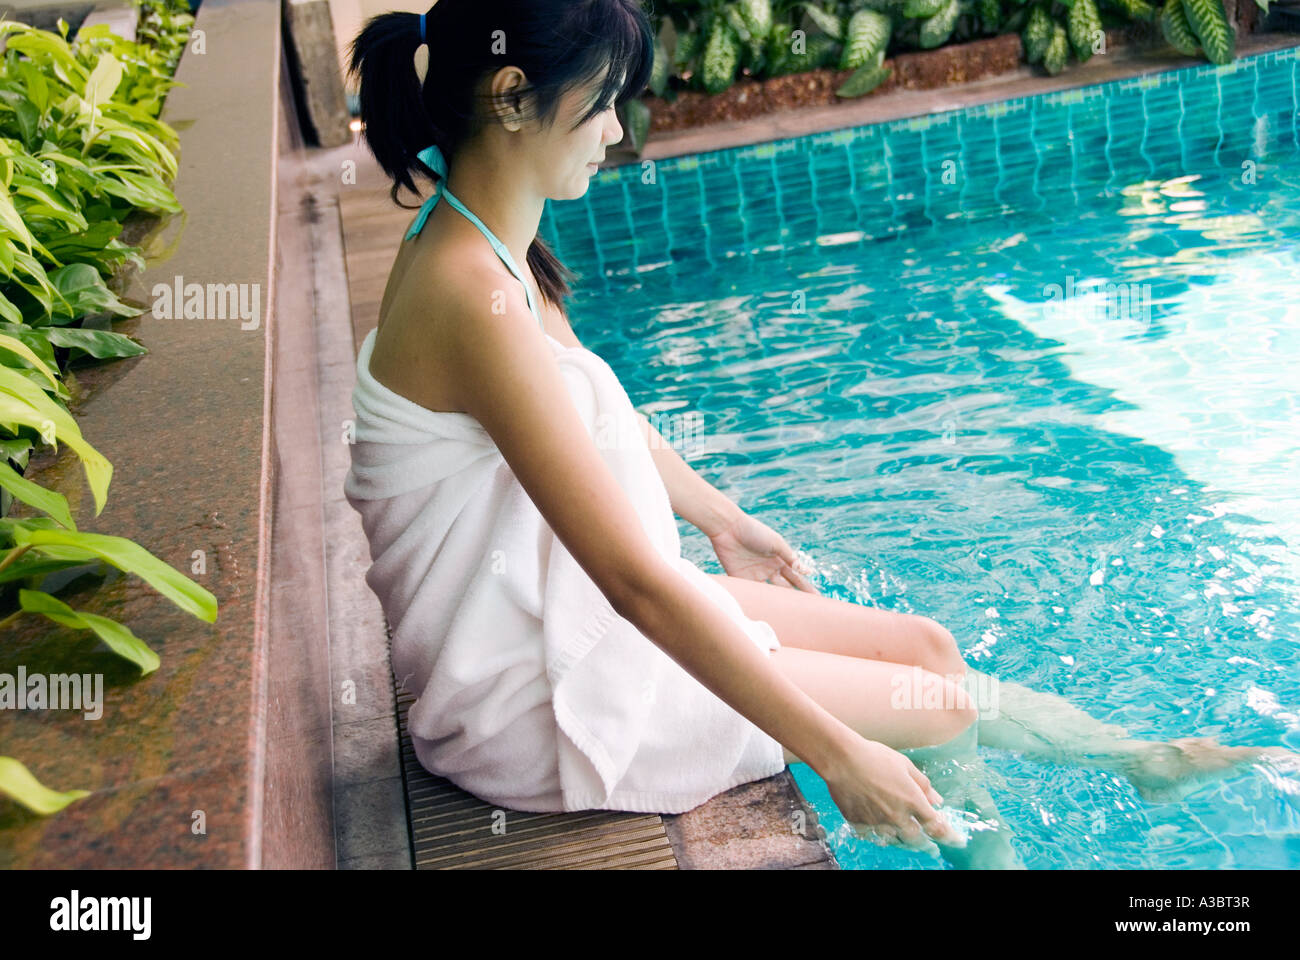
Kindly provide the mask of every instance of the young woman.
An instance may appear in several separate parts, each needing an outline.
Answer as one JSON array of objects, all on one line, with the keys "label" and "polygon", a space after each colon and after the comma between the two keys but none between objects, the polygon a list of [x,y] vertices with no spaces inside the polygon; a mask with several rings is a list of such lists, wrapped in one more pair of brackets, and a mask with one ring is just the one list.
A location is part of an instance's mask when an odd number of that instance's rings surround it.
[{"label": "young woman", "polygon": [[[644,89],[652,58],[652,31],[637,0],[439,0],[426,14],[386,13],[369,21],[353,43],[350,70],[359,76],[364,139],[398,191],[422,175],[435,186],[402,242],[380,307],[378,329],[365,339],[358,362],[357,429],[346,495],[362,515],[374,562],[368,574],[393,629],[393,671],[417,696],[409,727],[422,764],[490,802],[525,810],[621,809],[678,813],[733,785],[772,775],[788,762],[805,761],[823,778],[844,817],[891,843],[924,844],[932,836],[955,863],[1020,866],[981,779],[975,741],[1055,761],[1069,760],[1121,770],[1150,800],[1166,797],[1259,752],[1200,740],[1159,743],[1134,739],[1053,697],[978,675],[964,663],[951,633],[930,618],[877,610],[820,596],[804,577],[787,542],[700,478],[634,410],[610,369],[577,341],[564,310],[569,275],[536,234],[545,201],[581,198],[607,149],[623,138],[614,106]],[[726,575],[706,575],[680,555],[673,511],[709,536]],[[978,812],[984,827],[966,847],[940,813],[939,785],[951,806]],[[638,434],[611,444],[598,441],[601,417]]]}]

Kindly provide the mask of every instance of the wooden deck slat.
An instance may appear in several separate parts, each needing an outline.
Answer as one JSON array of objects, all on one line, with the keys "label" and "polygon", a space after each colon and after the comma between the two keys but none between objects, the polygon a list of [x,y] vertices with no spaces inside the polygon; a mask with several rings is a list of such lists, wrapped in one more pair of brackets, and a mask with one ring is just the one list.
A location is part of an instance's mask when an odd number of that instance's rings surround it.
[{"label": "wooden deck slat", "polygon": [[679,869],[662,820],[658,815],[599,810],[553,813],[506,810],[504,834],[491,831],[501,808],[483,802],[446,779],[430,774],[416,759],[407,724],[408,711],[415,698],[411,691],[395,689],[400,733],[399,743],[408,821],[416,869]]}]

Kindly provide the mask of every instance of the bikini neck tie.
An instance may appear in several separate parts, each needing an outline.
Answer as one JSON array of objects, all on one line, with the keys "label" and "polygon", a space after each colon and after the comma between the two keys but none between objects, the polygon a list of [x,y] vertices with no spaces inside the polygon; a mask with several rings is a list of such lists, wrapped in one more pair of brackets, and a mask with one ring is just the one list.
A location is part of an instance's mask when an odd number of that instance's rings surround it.
[{"label": "bikini neck tie", "polygon": [[534,302],[532,292],[510,251],[483,222],[446,188],[448,169],[444,155],[437,145],[433,144],[417,152],[417,157],[438,176],[439,180],[430,196],[423,202],[418,213],[406,235],[406,239],[411,239],[421,231],[428,217],[441,198],[445,194],[449,202],[477,227],[514,276],[524,285],[527,302],[535,318],[542,323],[540,314]]},{"label": "bikini neck tie", "polygon": [[444,191],[448,170],[444,155],[436,143],[418,151],[417,156],[424,164],[438,176],[439,180],[432,193],[423,203],[416,218],[405,237],[409,239],[419,233],[432,210],[436,206]]}]

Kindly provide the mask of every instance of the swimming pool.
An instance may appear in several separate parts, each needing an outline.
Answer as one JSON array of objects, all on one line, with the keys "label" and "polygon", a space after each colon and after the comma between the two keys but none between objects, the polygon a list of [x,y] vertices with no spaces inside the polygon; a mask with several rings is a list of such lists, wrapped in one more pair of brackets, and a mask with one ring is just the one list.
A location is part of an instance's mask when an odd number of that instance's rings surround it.
[{"label": "swimming pool", "polygon": [[[582,201],[548,204],[542,234],[582,277],[571,311],[575,331],[617,371],[637,407],[667,426],[694,416],[703,427],[680,451],[701,473],[815,560],[823,593],[934,618],[952,630],[968,662],[996,676],[1053,692],[1144,739],[1213,734],[1227,743],[1300,747],[1300,287],[1300,48],[926,117],[602,172]],[[1300,867],[1300,779],[1255,769],[1169,804],[1145,804],[1128,782],[1104,771],[1030,762],[1013,753],[980,748],[986,763],[1006,780],[993,794],[1029,868]],[[802,763],[791,770],[821,818],[844,868],[945,869],[943,861],[848,835],[821,779]],[[704,537],[683,523],[683,551],[707,570],[721,571]]]}]

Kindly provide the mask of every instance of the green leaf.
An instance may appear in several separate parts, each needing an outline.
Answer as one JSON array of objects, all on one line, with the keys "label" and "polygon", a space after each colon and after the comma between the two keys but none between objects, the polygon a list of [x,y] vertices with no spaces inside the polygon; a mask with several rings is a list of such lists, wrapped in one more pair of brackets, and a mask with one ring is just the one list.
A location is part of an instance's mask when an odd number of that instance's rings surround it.
[{"label": "green leaf", "polygon": [[6,438],[0,435],[0,457],[16,462],[25,469],[30,451],[33,445],[29,438],[15,437]]},{"label": "green leaf", "polygon": [[887,79],[891,72],[889,68],[884,67],[873,62],[869,62],[856,70],[836,92],[838,96],[847,98],[858,97],[864,95],[877,87]]},{"label": "green leaf", "polygon": [[38,113],[44,113],[47,108],[49,100],[49,86],[44,76],[31,61],[24,60],[17,63],[17,67],[25,82],[26,92],[31,104]]},{"label": "green leaf", "polygon": [[90,795],[90,791],[79,789],[61,792],[46,787],[19,761],[9,756],[0,756],[0,791],[33,812],[43,815],[50,815],[61,810],[73,801]]},{"label": "green leaf", "polygon": [[36,201],[26,206],[23,212],[29,218],[33,216],[42,216],[60,220],[68,224],[68,229],[75,233],[87,229],[88,224],[84,216],[57,191],[45,184],[27,177],[15,177],[11,189],[11,196],[20,196]]},{"label": "green leaf", "polygon": [[1187,56],[1195,56],[1200,50],[1199,43],[1188,22],[1183,7],[1183,0],[1167,0],[1161,12],[1161,28],[1166,41],[1177,50]]},{"label": "green leaf", "polygon": [[76,525],[71,514],[66,498],[56,491],[47,489],[17,473],[4,461],[0,461],[0,486],[7,490],[15,497],[25,503],[49,515],[65,527],[75,531]]},{"label": "green leaf", "polygon": [[51,343],[61,347],[79,349],[98,359],[119,358],[143,355],[149,351],[126,336],[112,331],[84,328],[60,327],[40,328],[48,337]]},{"label": "green leaf", "polygon": [[106,52],[101,54],[87,81],[83,96],[96,104],[104,104],[111,100],[113,95],[121,81],[123,74],[122,64],[110,54]]},{"label": "green leaf", "polygon": [[52,429],[55,439],[65,441],[79,455],[95,501],[97,515],[103,511],[112,473],[112,464],[83,438],[75,421],[67,411],[52,400],[38,387],[13,369],[0,365],[0,423],[17,423],[33,427],[44,436]]},{"label": "green leaf", "polygon": [[[32,327],[22,323],[0,322],[0,332],[20,341],[35,353],[45,366],[53,371],[57,370],[58,364],[53,348],[43,333],[48,328]],[[67,392],[62,384],[56,381],[57,385],[56,393],[62,396]]]},{"label": "green leaf", "polygon": [[35,61],[49,64],[58,80],[75,89],[84,89],[87,72],[76,59],[66,41],[52,33],[20,24],[5,22],[0,29],[0,33],[17,28],[20,32],[8,38],[7,49],[25,53]]},{"label": "green leaf", "polygon": [[1058,75],[1064,68],[1068,59],[1069,47],[1069,42],[1066,29],[1058,23],[1053,23],[1053,35],[1043,56],[1042,63],[1044,67],[1050,75]]},{"label": "green leaf", "polygon": [[26,580],[32,577],[42,577],[49,573],[76,567],[88,566],[93,564],[97,567],[103,563],[96,557],[85,559],[56,559],[46,556],[34,555],[31,550],[20,556],[0,573],[0,584]]},{"label": "green leaf", "polygon": [[961,11],[959,0],[947,0],[938,12],[922,21],[918,36],[919,45],[926,49],[938,47],[948,40],[952,34]]},{"label": "green leaf", "polygon": [[654,58],[651,72],[647,86],[655,96],[662,97],[667,85],[669,73],[669,58],[661,39],[655,39]]},{"label": "green leaf", "polygon": [[1221,0],[1183,0],[1182,6],[1188,22],[1209,60],[1220,65],[1231,62],[1235,53],[1235,35],[1227,20]]},{"label": "green leaf", "polygon": [[15,337],[0,333],[0,350],[4,350],[19,356],[28,361],[49,381],[54,389],[58,391],[59,383],[54,373],[26,343]]},{"label": "green leaf", "polygon": [[0,191],[0,235],[7,235],[21,242],[29,252],[32,248],[35,240],[19,214],[7,189]]},{"label": "green leaf", "polygon": [[100,182],[100,187],[104,192],[125,200],[132,205],[151,212],[179,212],[182,208],[172,192],[158,178],[124,170],[114,170],[109,176],[105,176]]},{"label": "green leaf", "polygon": [[23,316],[20,310],[6,297],[0,292],[0,317],[4,318],[5,322],[16,325],[21,324],[23,320]]},{"label": "green leaf", "polygon": [[51,595],[37,590],[19,589],[19,605],[25,612],[38,613],[55,622],[71,628],[93,630],[115,653],[140,667],[142,674],[152,673],[161,663],[157,654],[123,625],[109,618],[84,611],[77,611]]},{"label": "green leaf", "polygon": [[210,592],[162,561],[134,542],[124,537],[68,530],[33,530],[19,525],[12,531],[16,545],[30,544],[37,550],[48,546],[67,546],[93,553],[119,569],[137,575],[183,610],[206,622],[215,622],[217,614],[217,601]]},{"label": "green leaf", "polygon": [[715,20],[706,42],[701,68],[701,79],[707,92],[714,94],[720,93],[730,87],[740,63],[742,49],[740,41],[725,17],[720,17]]},{"label": "green leaf", "polygon": [[869,63],[875,62],[877,53],[883,54],[887,47],[892,33],[892,22],[887,15],[866,8],[852,13],[846,29],[846,37],[839,64],[841,70],[857,70]]},{"label": "green leaf", "polygon": [[1034,4],[1029,10],[1029,14],[1022,35],[1026,59],[1030,64],[1040,62],[1053,38],[1053,21],[1041,4]]},{"label": "green leaf", "polygon": [[908,18],[925,19],[939,12],[944,5],[944,0],[906,0],[902,10],[903,15]]},{"label": "green leaf", "polygon": [[802,4],[806,14],[821,31],[837,41],[843,40],[843,33],[844,23],[833,13],[812,2]]},{"label": "green leaf", "polygon": [[121,316],[137,316],[140,312],[124,303],[106,286],[95,267],[84,263],[73,263],[52,272],[49,277],[55,288],[69,304],[67,309],[60,307],[53,315],[74,320],[93,313],[107,312]]},{"label": "green leaf", "polygon": [[651,117],[651,112],[649,108],[642,100],[633,99],[626,102],[624,106],[629,140],[635,153],[639,155],[643,149],[649,132]]}]

